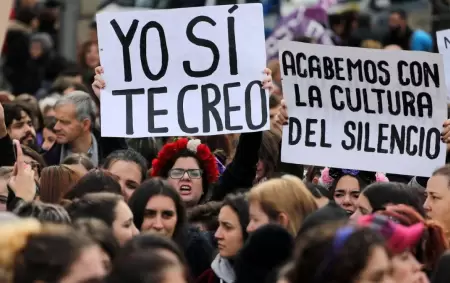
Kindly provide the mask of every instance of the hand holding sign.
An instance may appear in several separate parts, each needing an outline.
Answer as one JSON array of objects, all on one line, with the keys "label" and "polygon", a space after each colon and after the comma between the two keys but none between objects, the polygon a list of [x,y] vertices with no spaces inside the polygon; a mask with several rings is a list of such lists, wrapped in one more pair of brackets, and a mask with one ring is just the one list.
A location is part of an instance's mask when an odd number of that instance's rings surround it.
[{"label": "hand holding sign", "polygon": [[92,84],[92,88],[95,94],[99,99],[100,97],[101,88],[102,89],[104,89],[106,85],[104,80],[102,76],[103,72],[104,72],[103,67],[99,66],[95,68],[95,74],[94,81]]},{"label": "hand holding sign", "polygon": [[36,194],[36,185],[34,177],[34,172],[31,167],[31,166],[25,163],[22,148],[19,141],[15,140],[13,141],[16,151],[17,157],[16,162],[14,168],[14,173],[10,180],[8,184],[18,198],[21,198],[26,201],[32,201]]}]

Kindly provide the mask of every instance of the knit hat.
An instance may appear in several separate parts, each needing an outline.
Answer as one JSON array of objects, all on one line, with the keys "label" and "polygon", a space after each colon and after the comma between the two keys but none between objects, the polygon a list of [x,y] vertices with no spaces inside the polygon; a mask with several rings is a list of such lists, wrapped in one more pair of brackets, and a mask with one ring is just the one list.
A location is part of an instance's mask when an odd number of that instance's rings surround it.
[{"label": "knit hat", "polygon": [[54,44],[52,39],[50,35],[46,33],[37,33],[33,35],[32,34],[30,41],[33,42],[37,42],[41,43],[43,51],[43,53],[46,53],[53,49]]}]

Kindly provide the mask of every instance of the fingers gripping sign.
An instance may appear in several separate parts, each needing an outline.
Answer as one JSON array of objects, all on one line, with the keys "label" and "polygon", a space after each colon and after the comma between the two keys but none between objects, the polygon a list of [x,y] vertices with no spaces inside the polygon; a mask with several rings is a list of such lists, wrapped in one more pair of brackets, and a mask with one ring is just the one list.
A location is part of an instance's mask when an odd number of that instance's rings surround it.
[{"label": "fingers gripping sign", "polygon": [[14,173],[10,180],[8,184],[12,191],[15,193],[16,197],[21,198],[26,201],[32,201],[35,197],[37,188],[34,177],[34,172],[31,167],[31,166],[25,163],[22,148],[19,141],[15,140],[13,141],[17,157],[16,162],[14,168]]}]

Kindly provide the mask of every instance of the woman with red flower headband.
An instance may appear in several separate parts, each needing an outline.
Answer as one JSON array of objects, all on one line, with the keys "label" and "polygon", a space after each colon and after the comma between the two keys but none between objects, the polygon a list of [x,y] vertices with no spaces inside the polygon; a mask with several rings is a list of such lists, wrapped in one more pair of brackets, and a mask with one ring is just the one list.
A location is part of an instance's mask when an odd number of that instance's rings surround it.
[{"label": "woman with red flower headband", "polygon": [[[157,158],[153,160],[151,175],[166,178],[168,181],[180,194],[187,207],[191,207],[207,200],[222,200],[226,194],[238,189],[251,187],[256,173],[256,165],[258,161],[258,153],[262,138],[262,132],[255,132],[251,133],[245,133],[240,136],[239,143],[233,160],[227,167],[223,173],[220,182],[216,183],[219,179],[219,171],[215,156],[206,144],[202,144],[199,139],[195,139],[181,138],[165,145],[160,151]],[[263,71],[266,75],[263,81],[263,88],[272,90],[272,81],[271,72],[268,68]],[[216,185],[211,193],[208,193],[212,184]]]}]

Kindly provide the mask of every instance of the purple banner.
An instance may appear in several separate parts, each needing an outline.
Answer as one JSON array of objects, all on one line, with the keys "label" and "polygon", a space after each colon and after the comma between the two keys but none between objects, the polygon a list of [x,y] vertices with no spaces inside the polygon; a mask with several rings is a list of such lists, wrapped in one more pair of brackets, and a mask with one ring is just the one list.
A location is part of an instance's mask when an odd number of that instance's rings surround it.
[{"label": "purple banner", "polygon": [[315,39],[317,43],[328,45],[333,45],[333,42],[326,28],[320,22],[326,24],[327,20],[327,15],[325,10],[320,7],[307,8],[309,9],[300,8],[285,17],[281,18],[280,21],[270,36],[266,40],[266,49],[268,60],[275,59],[278,57],[278,40],[292,40],[297,37],[304,36]]}]

